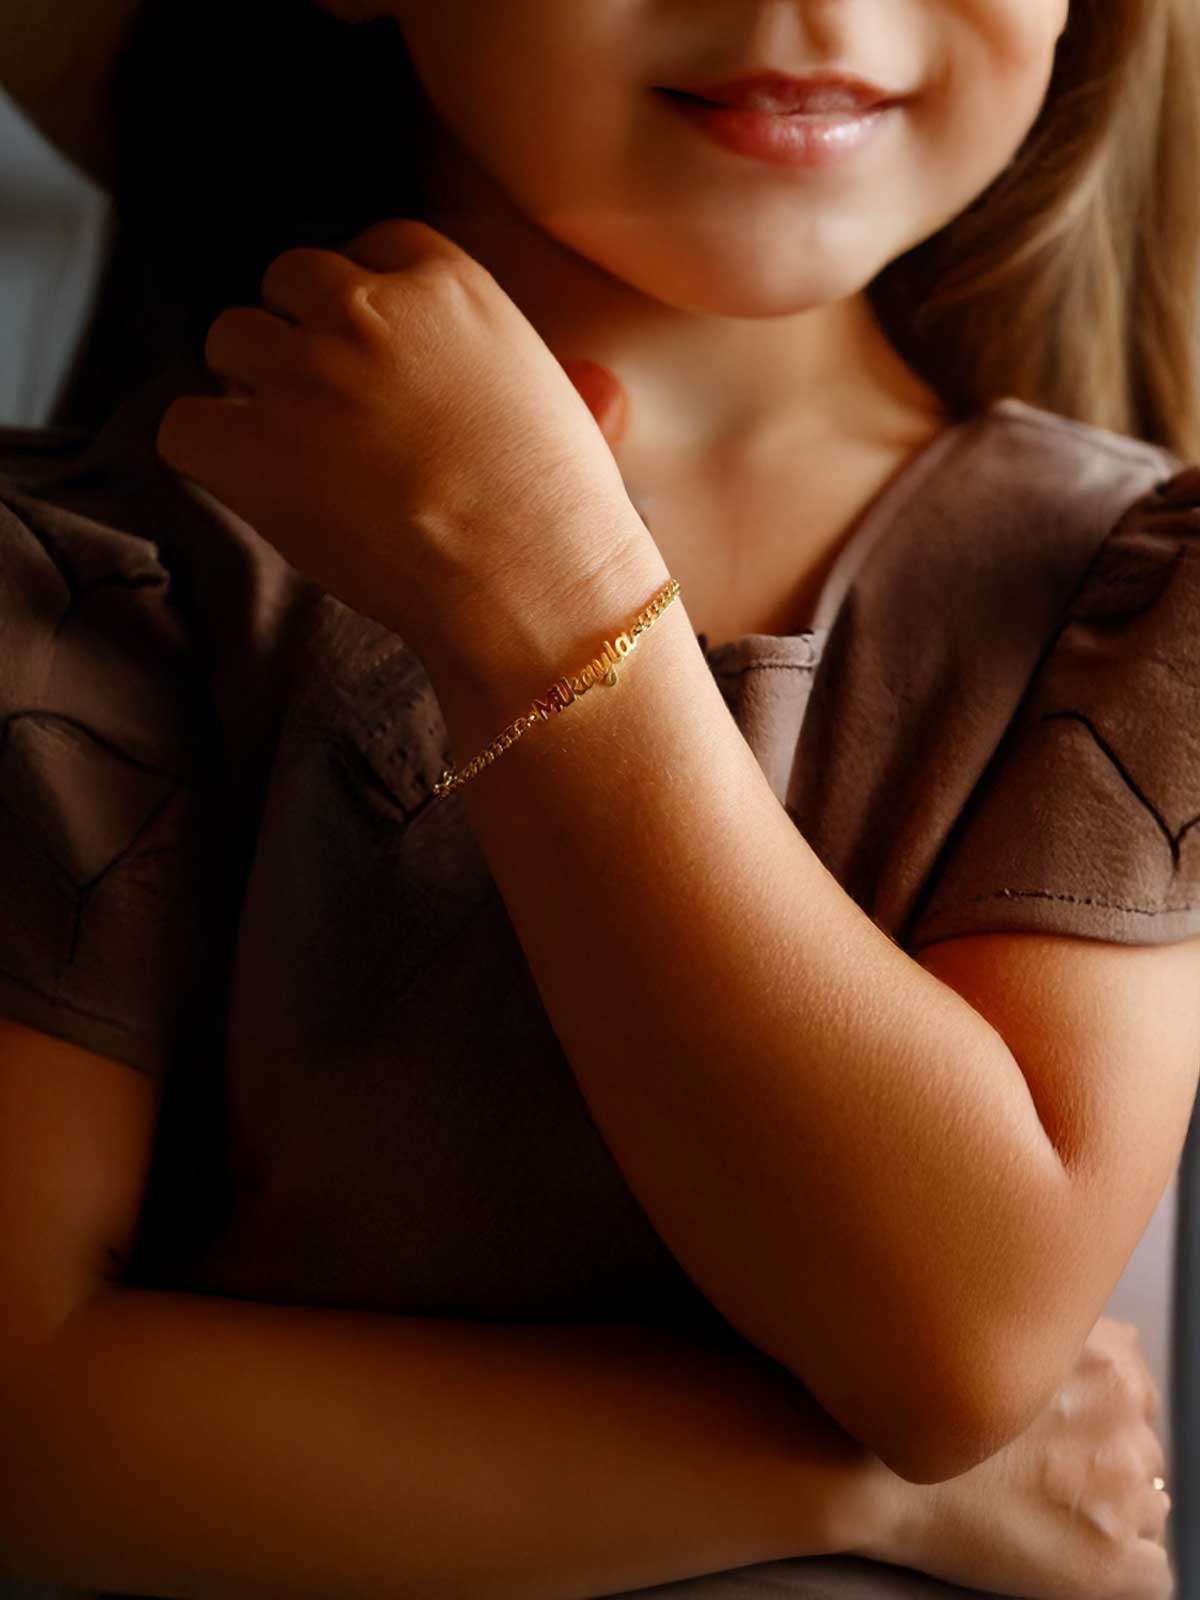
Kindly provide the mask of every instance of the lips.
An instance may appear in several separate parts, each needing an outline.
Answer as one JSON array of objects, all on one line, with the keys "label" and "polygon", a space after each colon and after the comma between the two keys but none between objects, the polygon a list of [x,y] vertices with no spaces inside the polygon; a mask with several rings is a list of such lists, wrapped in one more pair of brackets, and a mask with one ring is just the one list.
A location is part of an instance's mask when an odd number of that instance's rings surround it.
[{"label": "lips", "polygon": [[854,115],[893,103],[900,97],[864,79],[842,73],[816,73],[800,78],[773,72],[744,75],[735,79],[714,82],[694,83],[668,88],[665,92],[735,109],[777,114]]}]

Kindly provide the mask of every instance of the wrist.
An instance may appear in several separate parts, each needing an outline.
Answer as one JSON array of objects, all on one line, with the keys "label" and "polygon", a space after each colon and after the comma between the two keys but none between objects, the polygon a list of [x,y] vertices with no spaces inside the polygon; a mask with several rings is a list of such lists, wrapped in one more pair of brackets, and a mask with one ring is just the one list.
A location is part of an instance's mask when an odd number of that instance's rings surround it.
[{"label": "wrist", "polygon": [[870,1457],[849,1501],[843,1552],[894,1565],[919,1568],[922,1548],[935,1516],[940,1484],[914,1484],[900,1477],[875,1456]]},{"label": "wrist", "polygon": [[631,508],[615,509],[589,518],[585,536],[566,539],[558,529],[551,547],[538,559],[517,561],[507,568],[466,575],[446,593],[428,597],[422,624],[423,636],[418,645],[433,671],[457,677],[482,692],[501,678],[529,686],[532,695],[568,671],[575,671],[602,638],[624,626],[670,575],[652,538]]},{"label": "wrist", "polygon": [[606,541],[603,559],[572,564],[562,560],[513,574],[506,582],[492,581],[449,607],[420,640],[410,638],[429,674],[450,734],[455,767],[470,759],[517,718],[530,714],[534,698],[543,699],[560,679],[575,677],[603,651],[605,642],[627,628],[670,578],[664,561],[643,526],[641,539]]},{"label": "wrist", "polygon": [[892,1472],[874,1452],[849,1434],[823,1409],[805,1387],[775,1367],[775,1419],[783,1434],[782,1453],[789,1465],[783,1482],[776,1484],[775,1505],[784,1522],[791,1516],[791,1554],[855,1555],[895,1565],[914,1565],[920,1545],[918,1536],[937,1486],[913,1485]]}]

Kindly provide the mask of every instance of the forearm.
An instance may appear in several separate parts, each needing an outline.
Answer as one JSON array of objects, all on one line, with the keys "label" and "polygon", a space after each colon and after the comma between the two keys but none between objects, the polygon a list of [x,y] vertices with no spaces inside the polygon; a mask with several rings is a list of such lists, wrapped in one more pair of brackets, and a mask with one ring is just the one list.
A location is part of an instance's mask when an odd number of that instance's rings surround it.
[{"label": "forearm", "polygon": [[[616,687],[596,687],[521,738],[460,792],[581,1090],[624,1175],[668,1246],[730,1322],[795,1373],[837,1421],[895,1466],[930,1426],[952,1428],[963,1406],[964,1374],[980,1374],[980,1418],[988,1418],[1019,1332],[1036,1326],[1038,1300],[1069,1236],[1069,1185],[1019,1068],[996,1030],[957,993],[920,967],[871,920],[828,872],[770,789],[697,648],[683,598],[666,609],[623,664]],[[561,603],[500,604],[493,633],[474,615],[428,663],[458,765],[470,758],[557,676],[578,666],[643,606],[669,574],[656,553],[624,559]]]},{"label": "forearm", "polygon": [[204,1597],[286,1596],[578,1600],[783,1556],[834,1552],[875,1535],[880,1464],[844,1436],[778,1367],[752,1350],[723,1350],[684,1333],[623,1324],[545,1326],[463,1322],[287,1306],[115,1287],[86,1302],[1,1397],[0,1550],[6,1573],[81,1588]]}]

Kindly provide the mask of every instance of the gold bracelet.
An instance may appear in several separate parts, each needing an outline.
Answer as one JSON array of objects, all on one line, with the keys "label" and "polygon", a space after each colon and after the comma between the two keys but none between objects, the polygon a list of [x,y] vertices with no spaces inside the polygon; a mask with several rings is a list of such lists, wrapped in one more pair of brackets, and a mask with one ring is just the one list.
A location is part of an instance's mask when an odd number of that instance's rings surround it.
[{"label": "gold bracelet", "polygon": [[519,716],[458,773],[448,767],[434,786],[434,796],[444,799],[480,772],[538,721],[547,721],[551,714],[560,712],[595,685],[614,686],[617,681],[617,666],[635,647],[639,636],[650,627],[661,613],[681,592],[678,580],[670,578],[628,628],[617,634],[613,640],[605,640],[600,654],[588,663],[574,677],[558,679],[547,691],[544,698],[534,698],[528,715]]}]

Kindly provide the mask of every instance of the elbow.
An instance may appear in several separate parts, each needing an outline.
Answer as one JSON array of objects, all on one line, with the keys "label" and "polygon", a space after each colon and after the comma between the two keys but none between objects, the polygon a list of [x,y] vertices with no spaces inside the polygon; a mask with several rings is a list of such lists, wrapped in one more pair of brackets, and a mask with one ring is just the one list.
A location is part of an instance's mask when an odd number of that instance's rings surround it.
[{"label": "elbow", "polygon": [[953,1379],[931,1361],[921,1374],[910,1369],[907,1382],[892,1386],[891,1404],[881,1395],[868,1434],[857,1430],[859,1437],[894,1474],[911,1484],[928,1485],[944,1482],[965,1474],[998,1453],[1024,1432],[1050,1396],[1039,1390],[1035,1396],[1033,1375],[1028,1365],[1014,1373],[1011,1344],[1006,1355],[997,1354],[992,1360],[981,1354]]},{"label": "elbow", "polygon": [[969,1472],[1003,1448],[1017,1435],[1003,1423],[982,1424],[975,1416],[965,1419],[944,1413],[928,1427],[903,1430],[885,1429],[873,1446],[874,1452],[892,1473],[911,1484],[930,1485],[945,1482]]},{"label": "elbow", "polygon": [[1024,1433],[1053,1396],[1065,1376],[1056,1352],[1047,1352],[1045,1333],[1015,1335],[1013,1320],[997,1319],[994,1306],[988,1306],[986,1327],[981,1330],[978,1318],[948,1316],[945,1302],[927,1319],[910,1323],[914,1331],[908,1339],[896,1338],[896,1320],[879,1319],[873,1340],[839,1348],[846,1357],[824,1373],[813,1373],[810,1363],[776,1357],[802,1391],[842,1430],[898,1477],[915,1485],[931,1485],[960,1477],[999,1453]]},{"label": "elbow", "polygon": [[987,1429],[973,1416],[966,1418],[943,1407],[938,1415],[913,1427],[888,1418],[888,1425],[879,1430],[869,1445],[885,1467],[907,1483],[944,1483],[978,1466],[1008,1442],[1003,1429]]}]

